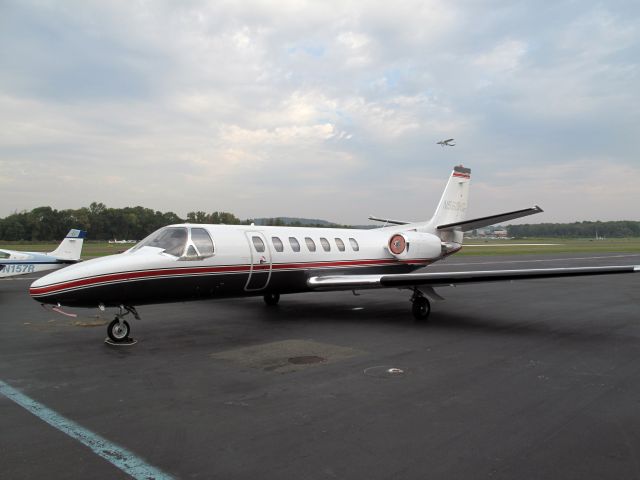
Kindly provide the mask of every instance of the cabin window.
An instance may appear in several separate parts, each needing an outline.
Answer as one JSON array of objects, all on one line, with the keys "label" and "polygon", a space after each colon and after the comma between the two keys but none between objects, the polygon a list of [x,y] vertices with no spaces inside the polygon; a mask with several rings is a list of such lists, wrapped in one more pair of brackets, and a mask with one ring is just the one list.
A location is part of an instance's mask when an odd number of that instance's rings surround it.
[{"label": "cabin window", "polygon": [[349,238],[349,241],[353,251],[359,251],[359,245],[355,238]]},{"label": "cabin window", "polygon": [[265,244],[263,240],[259,237],[257,236],[252,236],[252,240],[254,247],[257,252],[265,252]]},{"label": "cabin window", "polygon": [[214,253],[214,247],[213,242],[209,234],[206,229],[202,228],[191,228],[191,239],[200,256],[205,257],[212,256]]},{"label": "cabin window", "polygon": [[336,238],[333,240],[335,240],[337,247],[339,251],[345,251],[345,245],[341,238]]},{"label": "cabin window", "polygon": [[10,257],[10,255],[9,253],[0,251],[0,259],[6,259]]},{"label": "cabin window", "polygon": [[316,250],[316,245],[314,241],[310,237],[306,237],[305,240],[306,245],[309,251],[311,252],[315,252]]},{"label": "cabin window", "polygon": [[182,256],[185,250],[188,236],[187,229],[183,227],[166,227],[156,231],[147,237],[130,250],[132,251],[136,251],[144,247],[152,247],[161,249],[165,253],[178,257]]},{"label": "cabin window", "polygon": [[329,252],[331,248],[329,242],[326,238],[321,237],[320,240],[320,242],[324,250],[324,251]]},{"label": "cabin window", "polygon": [[198,257],[198,254],[194,246],[190,244],[187,250],[186,257]]},{"label": "cabin window", "polygon": [[289,241],[292,249],[294,252],[299,252],[300,250],[300,245],[298,241],[295,237],[289,237]]},{"label": "cabin window", "polygon": [[271,239],[275,250],[278,252],[283,252],[284,248],[283,243],[279,237],[275,237],[275,236]]}]

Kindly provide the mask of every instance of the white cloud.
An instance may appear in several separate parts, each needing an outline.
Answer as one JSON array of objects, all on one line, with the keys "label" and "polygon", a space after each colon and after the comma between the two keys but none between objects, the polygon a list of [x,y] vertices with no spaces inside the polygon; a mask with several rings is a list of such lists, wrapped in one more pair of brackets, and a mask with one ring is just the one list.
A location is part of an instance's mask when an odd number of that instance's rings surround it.
[{"label": "white cloud", "polygon": [[518,40],[510,39],[500,43],[488,52],[478,55],[473,61],[474,64],[494,74],[505,74],[516,70],[519,66],[523,57],[527,51],[527,47],[526,43]]},{"label": "white cloud", "polygon": [[[423,218],[452,164],[463,162],[475,170],[472,208],[483,214],[510,207],[506,203],[548,202],[546,219],[601,214],[604,218],[637,217],[639,173],[637,169],[640,36],[637,8],[614,4],[555,2],[550,16],[536,6],[496,0],[492,5],[434,0],[388,3],[284,1],[276,5],[258,0],[234,3],[196,1],[179,3],[141,2],[85,2],[81,4],[10,2],[3,6],[6,21],[0,33],[0,214],[46,204],[58,208],[78,207],[96,200],[115,206],[137,204],[184,213],[196,209],[227,209],[241,216],[303,215],[356,223],[373,210],[388,214],[387,192],[402,196],[407,218]],[[564,189],[548,172],[570,170],[573,182]],[[434,143],[446,136],[458,139],[455,149],[442,149]],[[566,191],[581,199],[579,206]]]}]

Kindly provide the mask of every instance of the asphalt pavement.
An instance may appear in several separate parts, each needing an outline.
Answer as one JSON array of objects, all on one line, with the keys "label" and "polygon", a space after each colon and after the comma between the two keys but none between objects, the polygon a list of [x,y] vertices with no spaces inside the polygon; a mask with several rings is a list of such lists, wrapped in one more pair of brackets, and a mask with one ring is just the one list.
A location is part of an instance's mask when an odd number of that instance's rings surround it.
[{"label": "asphalt pavement", "polygon": [[[433,303],[430,321],[423,325],[412,320],[408,291],[372,290],[355,297],[351,292],[284,295],[277,307],[267,307],[260,297],[139,307],[142,320],[131,323],[136,345],[116,348],[103,343],[109,316],[96,317],[98,310],[84,310],[81,317],[67,317],[45,310],[28,296],[29,278],[0,281],[0,417],[0,479],[83,478],[102,479],[131,478],[116,460],[149,468],[147,477],[197,479],[467,479],[471,478],[530,479],[640,478],[640,274],[468,285],[437,290],[447,300]],[[431,267],[432,271],[640,264],[640,254],[572,255],[546,256],[454,257]]]}]

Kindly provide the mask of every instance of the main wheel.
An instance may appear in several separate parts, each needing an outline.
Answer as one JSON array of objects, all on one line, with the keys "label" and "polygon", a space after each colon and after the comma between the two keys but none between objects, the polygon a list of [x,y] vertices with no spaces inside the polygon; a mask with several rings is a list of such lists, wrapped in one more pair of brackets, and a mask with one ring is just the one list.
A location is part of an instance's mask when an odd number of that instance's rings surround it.
[{"label": "main wheel", "polygon": [[274,306],[278,304],[280,298],[280,294],[278,293],[266,293],[263,298],[265,303],[270,306]]},{"label": "main wheel", "polygon": [[428,299],[420,296],[421,297],[417,297],[413,300],[412,311],[413,315],[415,319],[421,321],[425,321],[429,316],[431,307]]},{"label": "main wheel", "polygon": [[108,336],[113,342],[117,343],[121,343],[127,340],[130,332],[130,327],[127,321],[120,322],[118,318],[115,318],[109,325],[107,330]]}]

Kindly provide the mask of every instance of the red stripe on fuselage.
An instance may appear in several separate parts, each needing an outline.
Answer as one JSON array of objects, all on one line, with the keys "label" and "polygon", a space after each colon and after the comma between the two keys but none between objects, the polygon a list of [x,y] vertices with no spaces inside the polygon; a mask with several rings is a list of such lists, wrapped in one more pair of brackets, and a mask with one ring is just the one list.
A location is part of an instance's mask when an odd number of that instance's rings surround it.
[{"label": "red stripe on fuselage", "polygon": [[90,277],[39,287],[32,287],[29,291],[30,295],[35,296],[54,293],[64,290],[87,287],[99,284],[133,280],[144,280],[154,278],[191,275],[195,276],[200,275],[224,273],[247,273],[251,271],[288,270],[295,270],[318,269],[340,267],[380,266],[404,264],[419,265],[427,265],[432,260],[426,259],[421,259],[401,261],[394,259],[373,259],[371,260],[357,260],[330,262],[314,262],[302,263],[262,264],[253,265],[249,264],[239,265],[196,267],[187,267],[123,272]]}]

